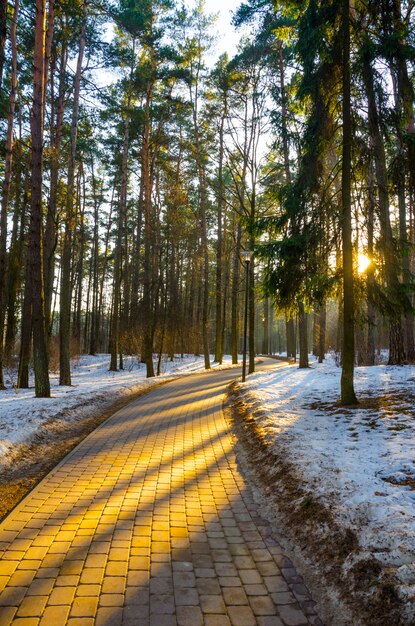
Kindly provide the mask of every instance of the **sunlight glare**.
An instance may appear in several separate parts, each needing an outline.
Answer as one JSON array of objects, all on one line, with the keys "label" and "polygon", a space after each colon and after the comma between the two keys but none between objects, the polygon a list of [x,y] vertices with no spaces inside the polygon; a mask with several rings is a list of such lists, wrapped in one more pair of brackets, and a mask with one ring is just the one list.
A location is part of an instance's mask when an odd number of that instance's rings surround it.
[{"label": "sunlight glare", "polygon": [[358,273],[361,274],[365,272],[367,270],[371,263],[371,259],[364,254],[359,252],[358,257]]}]

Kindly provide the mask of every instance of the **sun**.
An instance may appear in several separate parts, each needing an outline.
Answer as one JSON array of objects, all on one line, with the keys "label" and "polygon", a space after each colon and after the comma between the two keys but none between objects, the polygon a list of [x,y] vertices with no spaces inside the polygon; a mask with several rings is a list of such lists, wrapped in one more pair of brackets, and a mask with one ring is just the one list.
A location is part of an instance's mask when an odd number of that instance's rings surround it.
[{"label": "sun", "polygon": [[359,252],[357,262],[357,270],[359,274],[361,274],[365,272],[371,264],[372,263],[371,259],[364,254]]}]

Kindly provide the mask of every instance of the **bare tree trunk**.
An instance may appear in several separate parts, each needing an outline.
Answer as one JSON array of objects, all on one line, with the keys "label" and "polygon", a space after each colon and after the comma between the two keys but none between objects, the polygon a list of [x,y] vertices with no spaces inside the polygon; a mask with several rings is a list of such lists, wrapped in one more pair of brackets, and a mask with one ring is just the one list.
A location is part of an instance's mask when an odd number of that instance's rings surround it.
[{"label": "bare tree trunk", "polygon": [[0,0],[0,90],[2,86],[3,73],[5,57],[5,48],[7,32],[7,12],[8,0]]},{"label": "bare tree trunk", "polygon": [[222,307],[222,283],[223,261],[222,223],[224,194],[223,173],[224,139],[224,115],[222,115],[219,131],[219,155],[218,178],[217,203],[218,219],[216,266],[216,314],[215,337],[215,355],[214,360],[219,363],[222,363],[223,349],[223,330]]},{"label": "bare tree trunk", "polygon": [[296,361],[296,351],[295,330],[294,319],[285,315],[286,331],[287,355],[288,358],[294,358]]},{"label": "bare tree trunk", "polygon": [[355,356],[354,335],[354,287],[352,233],[351,188],[351,152],[352,130],[351,126],[350,61],[350,0],[342,0],[342,106],[343,126],[342,149],[342,229],[343,275],[343,333],[342,356],[341,393],[341,404],[350,405],[358,403],[354,391],[354,360]]},{"label": "bare tree trunk", "polygon": [[326,330],[326,305],[327,304],[323,303],[320,309],[318,319],[319,334],[318,351],[318,362],[322,363],[325,357]]},{"label": "bare tree trunk", "polygon": [[262,354],[266,355],[270,353],[270,348],[269,325],[269,299],[265,298],[263,302],[263,333],[262,350]]},{"label": "bare tree trunk", "polygon": [[47,210],[44,240],[44,261],[45,303],[45,314],[48,334],[49,338],[52,330],[51,321],[51,311],[53,292],[53,286],[55,270],[55,251],[57,243],[57,209],[59,177],[59,160],[62,134],[65,98],[66,78],[65,73],[67,62],[67,47],[65,43],[62,48],[60,59],[59,93],[56,108],[56,118],[55,125],[51,127],[50,164],[50,190]]},{"label": "bare tree trunk", "polygon": [[[124,233],[126,218],[127,190],[128,180],[128,162],[129,140],[129,132],[130,124],[129,113],[127,113],[125,123],[122,164],[121,181],[117,233],[117,242],[115,254],[114,269],[113,298],[113,312],[111,330],[111,354],[110,371],[117,371],[117,360],[120,350],[120,338],[119,334],[120,322],[121,288],[121,275]],[[127,108],[130,106],[130,99],[128,99]]]},{"label": "bare tree trunk", "polygon": [[[26,218],[29,199],[30,171],[22,160],[21,145],[21,141],[19,140],[16,162],[15,189],[16,187],[13,226],[8,263],[7,298],[7,322],[4,353],[5,361],[9,360],[13,353],[17,331],[17,308],[18,304],[17,299],[23,274],[21,268],[25,266],[24,242],[26,226]],[[23,194],[21,189],[22,185],[23,171],[25,169],[25,176],[23,186]]]},{"label": "bare tree trunk", "polygon": [[299,337],[299,368],[308,368],[309,365],[308,360],[308,346],[307,313],[305,312],[304,303],[299,303],[298,321]]},{"label": "bare tree trunk", "polygon": [[390,329],[389,364],[401,364],[405,362],[405,357],[401,319],[402,310],[409,309],[409,302],[406,307],[405,297],[401,292],[401,286],[398,278],[399,270],[395,246],[390,219],[389,204],[388,181],[384,143],[380,127],[379,115],[376,102],[373,74],[370,57],[366,53],[363,57],[362,66],[363,76],[368,104],[368,117],[369,129],[372,140],[376,179],[378,190],[378,199],[381,239],[381,245],[385,262],[385,274],[390,304],[389,309]]},{"label": "bare tree trunk", "polygon": [[98,318],[99,286],[99,265],[98,261],[99,251],[99,201],[97,196],[96,181],[94,169],[94,160],[91,154],[91,170],[93,195],[94,217],[93,233],[92,270],[92,295],[91,318],[91,323],[89,349],[89,354],[94,355],[96,354],[98,342],[98,331],[99,327]]},{"label": "bare tree trunk", "polygon": [[[251,259],[249,266],[249,344],[249,361],[248,374],[255,372],[255,357],[256,353],[255,338],[255,319],[256,315],[255,306],[256,305],[255,298],[255,284],[254,263],[254,259]],[[251,248],[253,248],[253,242],[251,242]]]},{"label": "bare tree trunk", "polygon": [[[12,58],[11,81],[11,88],[9,98],[8,116],[7,125],[5,151],[5,167],[0,218],[0,389],[4,388],[3,369],[3,353],[4,333],[5,315],[7,304],[7,224],[11,178],[12,174],[13,138],[14,117],[17,87],[17,61],[16,30],[19,7],[19,0],[15,0],[10,35]],[[0,4],[0,16],[3,9]],[[0,87],[1,85],[1,74],[0,76]]]},{"label": "bare tree trunk", "polygon": [[70,150],[68,164],[68,171],[66,201],[65,229],[62,250],[60,297],[60,326],[59,330],[60,348],[60,385],[71,385],[70,355],[71,297],[71,263],[72,237],[74,226],[74,220],[73,201],[75,177],[75,167],[80,93],[81,77],[85,44],[87,2],[84,0],[83,7],[83,19],[80,36],[77,64],[74,80],[74,87],[70,142]]},{"label": "bare tree trunk", "polygon": [[43,262],[42,219],[42,180],[43,158],[43,119],[45,86],[44,82],[45,42],[45,22],[46,0],[36,0],[35,42],[34,49],[34,62],[33,103],[31,119],[31,171],[32,175],[31,206],[29,241],[29,263],[28,267],[29,271],[27,278],[31,286],[32,317],[33,321],[33,347],[36,397],[50,397],[50,391],[44,305]]},{"label": "bare tree trunk", "polygon": [[238,296],[239,294],[240,266],[240,255],[242,231],[240,220],[238,220],[234,254],[233,258],[232,277],[231,306],[231,344],[232,364],[238,364],[238,356],[239,348],[238,344],[239,336]]},{"label": "bare tree trunk", "polygon": [[144,357],[146,364],[146,373],[147,377],[154,377],[153,352],[154,324],[151,318],[152,314],[152,293],[153,289],[152,278],[152,241],[153,243],[152,231],[151,188],[152,188],[150,169],[150,107],[152,96],[153,85],[149,84],[147,90],[146,99],[144,128],[142,144],[142,168],[144,195],[144,256],[143,311],[144,337]]}]

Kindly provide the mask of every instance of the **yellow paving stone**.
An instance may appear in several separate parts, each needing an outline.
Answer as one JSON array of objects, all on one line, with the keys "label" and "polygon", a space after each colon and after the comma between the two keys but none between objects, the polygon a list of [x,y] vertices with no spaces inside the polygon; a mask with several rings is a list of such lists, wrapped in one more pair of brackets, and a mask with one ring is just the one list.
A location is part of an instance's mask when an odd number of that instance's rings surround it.
[{"label": "yellow paving stone", "polygon": [[55,587],[49,597],[48,601],[48,605],[70,605],[75,597],[76,587]]},{"label": "yellow paving stone", "polygon": [[98,597],[83,597],[77,596],[72,604],[71,613],[70,612],[71,617],[94,617],[96,613],[98,605]]},{"label": "yellow paving stone", "polygon": [[123,562],[117,561],[111,561],[113,562],[108,562],[106,567],[105,574],[107,576],[126,576],[127,573],[128,563],[127,561]]},{"label": "yellow paving stone", "polygon": [[3,591],[0,596],[0,606],[19,606],[27,592],[27,587],[6,587]]},{"label": "yellow paving stone", "polygon": [[17,568],[19,564],[19,561],[6,561],[0,560],[0,576],[9,576],[14,573],[14,572]]},{"label": "yellow paving stone", "polygon": [[69,605],[65,606],[47,606],[41,618],[40,622],[40,626],[61,626],[67,623],[67,621],[70,609]]},{"label": "yellow paving stone", "polygon": [[104,568],[85,568],[82,572],[80,580],[81,584],[101,584],[104,574]]},{"label": "yellow paving stone", "polygon": [[1,626],[9,626],[12,622],[15,615],[17,611],[17,607],[0,607],[0,622]]},{"label": "yellow paving stone", "polygon": [[99,602],[100,606],[115,607],[122,607],[124,603],[124,594],[110,593],[103,593],[100,595]]},{"label": "yellow paving stone", "polygon": [[17,570],[11,577],[8,582],[8,586],[16,586],[20,587],[29,586],[32,582],[36,574],[36,570]]},{"label": "yellow paving stone", "polygon": [[65,555],[63,554],[47,554],[42,561],[41,566],[42,567],[55,568],[60,567],[65,560]]},{"label": "yellow paving stone", "polygon": [[40,617],[43,612],[48,599],[48,596],[26,596],[21,603],[18,609],[17,616],[20,617]]},{"label": "yellow paving stone", "polygon": [[31,584],[27,591],[27,596],[37,595],[41,596],[42,595],[48,595],[52,590],[54,586],[55,582],[54,578],[35,578]]},{"label": "yellow paving stone", "polygon": [[99,596],[101,588],[101,585],[95,584],[79,584],[76,588],[76,595],[81,596]]}]

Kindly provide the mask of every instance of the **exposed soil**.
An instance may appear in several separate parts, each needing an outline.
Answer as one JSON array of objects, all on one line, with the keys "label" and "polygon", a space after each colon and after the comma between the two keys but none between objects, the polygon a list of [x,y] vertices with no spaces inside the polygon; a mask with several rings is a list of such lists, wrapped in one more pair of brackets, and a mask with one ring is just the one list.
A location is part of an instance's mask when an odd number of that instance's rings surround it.
[{"label": "exposed soil", "polygon": [[395,582],[390,573],[370,555],[361,550],[357,536],[351,529],[340,526],[336,521],[330,509],[315,499],[306,491],[303,479],[299,476],[295,466],[288,461],[284,449],[270,443],[254,417],[260,417],[262,410],[260,403],[240,388],[237,382],[230,386],[225,408],[232,422],[240,446],[238,457],[258,488],[258,498],[265,508],[265,513],[277,529],[279,541],[283,532],[283,543],[318,602],[321,616],[331,626],[400,626],[408,623],[403,615],[403,607],[397,595]]},{"label": "exposed soil", "polygon": [[0,521],[17,505],[28,492],[32,489],[68,454],[97,427],[119,410],[139,397],[170,381],[166,380],[155,385],[119,399],[104,410],[91,409],[91,417],[79,420],[61,421],[59,427],[55,426],[53,419],[44,423],[38,433],[28,444],[22,445],[18,453],[13,456],[13,460],[0,473]]}]

